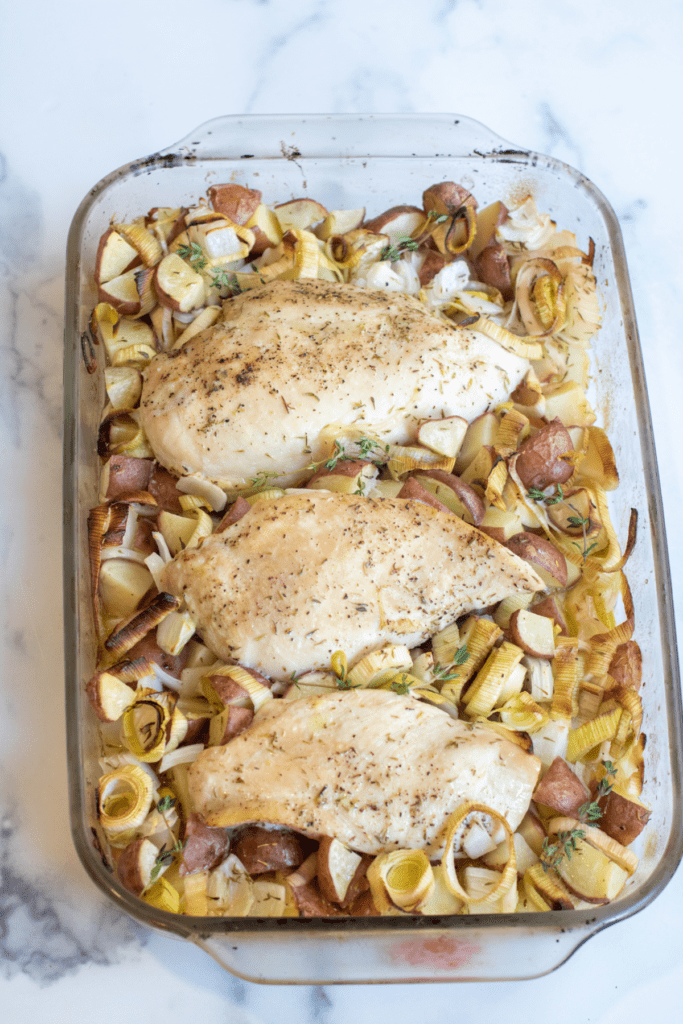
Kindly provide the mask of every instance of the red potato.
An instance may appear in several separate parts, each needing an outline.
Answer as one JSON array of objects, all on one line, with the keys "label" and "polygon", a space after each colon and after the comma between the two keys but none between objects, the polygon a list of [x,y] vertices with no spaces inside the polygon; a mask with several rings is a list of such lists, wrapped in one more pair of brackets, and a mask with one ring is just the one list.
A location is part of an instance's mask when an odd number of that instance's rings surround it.
[{"label": "red potato", "polygon": [[516,510],[502,510],[490,505],[486,510],[482,519],[477,525],[480,530],[501,544],[505,544],[514,535],[523,531],[523,525],[521,519]]},{"label": "red potato", "polygon": [[328,215],[328,210],[315,200],[304,198],[299,198],[274,206],[274,211],[283,233],[292,230],[307,230],[314,224],[325,219]]},{"label": "red potato", "polygon": [[509,260],[504,248],[500,243],[490,242],[473,262],[476,277],[484,283],[500,291],[505,301],[512,300],[514,293],[511,282]]},{"label": "red potato", "polygon": [[299,913],[303,917],[328,917],[341,916],[343,911],[326,899],[315,882],[311,882],[291,887],[291,891]]},{"label": "red potato", "polygon": [[614,678],[616,685],[627,688],[640,689],[642,678],[642,656],[640,648],[636,641],[629,640],[617,647],[609,666],[608,672]]},{"label": "red potato", "polygon": [[602,817],[598,823],[600,829],[623,846],[627,846],[634,841],[643,830],[649,821],[651,814],[650,810],[636,800],[630,799],[612,790],[599,802],[603,813]]},{"label": "red potato", "polygon": [[563,484],[572,476],[573,468],[570,462],[560,456],[574,451],[570,435],[560,420],[556,418],[538,431],[523,443],[518,450],[515,463],[517,472],[525,487],[543,490],[550,485]]},{"label": "red potato", "polygon": [[86,686],[86,693],[95,712],[100,721],[111,723],[118,721],[126,710],[133,702],[135,698],[135,689],[110,672],[100,671],[93,676]]},{"label": "red potato", "polygon": [[566,560],[563,554],[550,542],[538,535],[524,531],[511,537],[506,546],[514,553],[528,561],[541,578],[547,587],[562,588],[567,585],[568,573]]},{"label": "red potato", "polygon": [[540,857],[542,852],[544,840],[546,839],[546,833],[542,823],[534,812],[529,810],[524,817],[517,830],[522,837],[535,854]]},{"label": "red potato", "polygon": [[545,616],[552,620],[554,624],[558,625],[560,628],[561,635],[569,635],[567,623],[559,602],[554,595],[548,595],[539,601],[533,603],[530,610],[535,614],[541,616]]},{"label": "red potato", "polygon": [[317,237],[325,241],[335,236],[339,236],[358,229],[362,225],[365,215],[365,208],[356,208],[358,209],[330,211],[324,221],[314,231]]},{"label": "red potato", "polygon": [[160,304],[176,312],[187,313],[204,305],[206,290],[201,274],[175,252],[171,252],[161,260],[155,269],[154,280],[154,287]]},{"label": "red potato", "polygon": [[141,264],[141,260],[135,248],[128,243],[115,229],[109,228],[100,239],[95,264],[95,280],[99,285],[103,285]]},{"label": "red potato", "polygon": [[436,453],[453,459],[460,449],[468,428],[467,421],[462,417],[456,416],[437,419],[430,419],[421,421],[417,430],[417,436],[418,442]]},{"label": "red potato", "polygon": [[117,876],[122,885],[129,891],[138,897],[151,883],[151,877],[159,852],[156,846],[149,839],[143,838],[134,840],[125,847],[118,859],[116,869]]},{"label": "red potato", "polygon": [[253,876],[273,870],[281,870],[298,867],[304,859],[300,841],[296,833],[283,829],[268,829],[261,826],[252,825],[247,827],[232,841],[231,850],[240,860],[249,874]]},{"label": "red potato", "polygon": [[437,499],[432,492],[423,487],[414,476],[410,476],[403,484],[397,496],[399,498],[414,500],[422,502],[434,508],[447,514],[452,514],[447,506]]},{"label": "red potato", "polygon": [[140,313],[142,306],[136,278],[137,271],[132,269],[98,286],[98,298],[99,302],[109,303],[121,316],[135,317]]},{"label": "red potato", "polygon": [[173,513],[182,513],[182,507],[180,503],[181,492],[176,488],[177,478],[156,462],[150,477],[147,489],[157,502],[161,510]]},{"label": "red potato", "polygon": [[350,882],[344,899],[341,903],[342,908],[347,909],[354,905],[370,888],[367,878],[367,871],[374,858],[371,854],[361,854],[361,859]]},{"label": "red potato", "polygon": [[556,757],[534,792],[533,797],[534,801],[548,807],[559,814],[574,817],[578,814],[579,809],[590,797],[588,789],[572,770],[563,758]]},{"label": "red potato", "polygon": [[186,665],[188,658],[189,650],[187,646],[177,655],[171,655],[164,651],[157,643],[155,632],[153,631],[148,633],[135,644],[127,653],[127,657],[132,660],[145,657],[148,662],[154,663],[174,677],[179,678],[182,670]]},{"label": "red potato", "polygon": [[360,492],[364,493],[367,482],[376,477],[378,472],[377,468],[371,461],[363,460],[340,460],[333,469],[328,469],[324,466],[317,470],[307,483],[305,487],[313,489],[322,489],[351,494]]},{"label": "red potato", "polygon": [[380,911],[376,908],[372,894],[369,889],[364,892],[351,904],[347,907],[349,915],[354,917],[375,916],[381,916]]},{"label": "red potato", "polygon": [[323,837],[319,845],[317,861],[317,874],[319,887],[325,898],[334,903],[342,904],[345,900],[351,883],[362,861],[362,857],[351,850],[335,838]]},{"label": "red potato", "polygon": [[441,470],[419,470],[414,473],[421,485],[427,489],[451,511],[473,524],[478,526],[484,518],[485,512],[485,507],[481,498],[473,488],[464,482],[457,476]]},{"label": "red potato", "polygon": [[283,233],[275,213],[265,204],[261,203],[246,225],[254,233],[255,241],[251,251],[251,257],[261,256],[266,249],[278,246],[282,239]]},{"label": "red potato", "polygon": [[250,726],[254,718],[254,711],[248,707],[233,705],[228,705],[221,714],[213,716],[209,721],[209,728],[208,745],[213,746],[224,746]]},{"label": "red potato", "polygon": [[243,226],[252,218],[261,202],[262,192],[256,189],[249,189],[234,182],[212,186],[208,190],[208,196],[214,210],[220,213],[236,224]]},{"label": "red potato", "polygon": [[460,476],[484,447],[492,447],[495,442],[498,430],[498,418],[494,412],[486,412],[472,421],[469,425],[457,456],[455,470]]},{"label": "red potato", "polygon": [[221,533],[229,527],[240,520],[252,507],[248,501],[242,497],[238,497],[229,507],[219,524],[216,528],[215,533]]},{"label": "red potato", "polygon": [[364,224],[364,228],[372,233],[388,235],[390,244],[395,244],[401,238],[410,237],[425,224],[425,212],[416,207],[408,205],[398,205],[387,210]]},{"label": "red potato", "polygon": [[446,264],[445,256],[437,251],[433,250],[428,250],[418,273],[419,280],[422,287],[426,287],[443,268]]},{"label": "red potato", "polygon": [[477,203],[473,195],[462,186],[453,182],[442,182],[431,186],[423,192],[423,202],[424,210],[428,213],[433,211],[440,215],[447,214],[453,214],[463,206],[469,206],[476,209]]},{"label": "red potato", "polygon": [[468,251],[467,255],[472,261],[476,261],[482,251],[495,237],[495,231],[498,226],[506,221],[508,217],[507,207],[500,201],[496,201],[477,213],[476,222],[476,231],[474,240]]},{"label": "red potato", "polygon": [[213,828],[206,825],[200,815],[192,813],[188,816],[185,829],[185,841],[179,873],[183,876],[199,870],[210,870],[218,865],[224,860],[228,850],[229,842],[227,830],[222,828]]},{"label": "red potato", "polygon": [[555,640],[552,620],[526,609],[517,609],[510,617],[508,629],[511,641],[532,657],[551,659],[555,656]]}]

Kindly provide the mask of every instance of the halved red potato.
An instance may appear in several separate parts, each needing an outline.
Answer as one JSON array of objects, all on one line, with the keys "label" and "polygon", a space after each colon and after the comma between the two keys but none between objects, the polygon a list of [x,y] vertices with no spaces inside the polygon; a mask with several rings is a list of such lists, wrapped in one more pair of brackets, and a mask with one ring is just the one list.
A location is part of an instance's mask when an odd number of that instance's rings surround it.
[{"label": "halved red potato", "polygon": [[289,230],[305,230],[328,216],[328,210],[321,204],[314,200],[306,198],[300,198],[276,205],[273,209],[283,233]]},{"label": "halved red potato", "polygon": [[511,281],[509,261],[507,254],[502,244],[495,242],[490,242],[473,262],[476,277],[482,282],[500,291],[504,300],[507,301],[513,298],[514,293]]},{"label": "halved red potato", "polygon": [[524,531],[511,537],[506,546],[512,551],[529,562],[547,586],[553,588],[561,588],[566,586],[568,577],[567,563],[563,554],[550,542],[543,537]]},{"label": "halved red potato", "polygon": [[211,186],[208,190],[208,196],[214,210],[219,212],[230,219],[234,224],[245,225],[252,218],[261,202],[262,192],[256,189],[250,189],[235,183],[227,183]]},{"label": "halved red potato", "polygon": [[137,897],[151,884],[151,876],[158,857],[159,851],[155,844],[146,838],[140,838],[132,841],[124,849],[117,861],[116,870],[117,876],[122,885]]},{"label": "halved red potato", "polygon": [[458,453],[455,467],[457,474],[462,474],[482,448],[494,445],[498,428],[498,417],[492,412],[486,412],[472,421],[469,425]]},{"label": "halved red potato", "polygon": [[600,800],[600,806],[603,813],[599,823],[599,828],[609,836],[624,846],[629,846],[642,831],[650,819],[651,811],[636,799],[624,796],[613,790]]},{"label": "halved red potato", "polygon": [[180,501],[181,493],[177,487],[177,478],[170,473],[163,467],[157,463],[152,470],[147,489],[157,502],[160,508],[168,512],[179,513],[183,510]]},{"label": "halved red potato", "polygon": [[563,484],[573,475],[573,465],[562,456],[574,451],[570,435],[560,420],[556,418],[527,439],[518,449],[516,460],[516,470],[525,487],[542,490],[551,485]]},{"label": "halved red potato", "polygon": [[640,690],[642,678],[642,656],[640,648],[636,641],[630,640],[618,646],[610,663],[608,671],[618,686]]},{"label": "halved red potato", "polygon": [[551,619],[537,614],[527,609],[517,609],[510,617],[508,629],[512,642],[533,657],[551,659],[555,653],[555,640],[553,623]]},{"label": "halved red potato", "polygon": [[299,836],[289,830],[250,825],[237,835],[231,845],[231,852],[237,856],[249,874],[253,876],[270,871],[296,867],[304,860]]},{"label": "halved red potato", "polygon": [[397,495],[398,498],[414,500],[422,502],[440,511],[451,514],[450,509],[442,502],[429,490],[418,481],[415,476],[409,476],[404,482],[400,490]]},{"label": "halved red potato", "polygon": [[572,770],[565,760],[560,757],[556,757],[537,786],[533,794],[534,801],[543,805],[560,814],[576,817],[580,808],[590,797],[588,789]]},{"label": "halved red potato", "polygon": [[443,268],[447,262],[445,256],[437,251],[431,249],[426,252],[418,273],[419,280],[422,287],[426,287]]},{"label": "halved red potato", "polygon": [[484,518],[485,510],[484,502],[475,490],[455,475],[441,470],[418,470],[414,473],[422,486],[428,490],[442,503],[457,515],[474,525],[479,525]]},{"label": "halved red potato", "polygon": [[98,284],[102,285],[124,274],[129,270],[140,264],[141,260],[135,248],[127,242],[123,236],[113,228],[109,228],[100,239],[95,264],[95,279]]},{"label": "halved red potato", "polygon": [[355,493],[364,494],[368,483],[378,475],[378,469],[371,461],[361,460],[343,460],[338,462],[333,469],[328,469],[324,466],[317,470],[307,483],[306,488],[328,490],[340,493],[354,494]]},{"label": "halved red potato", "polygon": [[361,855],[355,853],[335,838],[323,837],[320,841],[317,860],[317,870],[318,884],[323,895],[332,902],[341,904],[345,901],[351,883],[355,876],[362,859]]},{"label": "halved red potato", "polygon": [[165,306],[177,312],[188,312],[203,305],[205,301],[205,287],[203,277],[176,253],[170,253],[161,260],[156,268],[155,275],[155,287],[160,304]]},{"label": "halved red potato", "polygon": [[514,535],[523,531],[524,527],[519,515],[515,509],[502,510],[490,505],[486,510],[483,519],[477,524],[479,529],[500,543],[505,544]]},{"label": "halved red potato", "polygon": [[384,234],[388,236],[390,245],[395,245],[398,240],[405,237],[410,237],[425,224],[425,215],[424,211],[414,206],[406,205],[398,205],[387,210],[364,224],[365,229],[376,234]]},{"label": "halved red potato", "polygon": [[196,871],[209,870],[219,865],[224,859],[229,847],[229,840],[227,831],[222,828],[214,828],[206,825],[200,815],[192,813],[188,817],[185,829],[185,843],[182,856],[182,862],[179,870],[181,875],[186,875]]},{"label": "halved red potato", "polygon": [[140,311],[142,306],[136,278],[136,270],[132,269],[98,286],[98,301],[108,303],[122,316],[136,316]]},{"label": "halved red potato", "polygon": [[471,260],[475,261],[484,248],[495,238],[495,229],[508,218],[508,211],[504,203],[496,201],[476,213],[476,231],[474,240],[467,253]]},{"label": "halved red potato", "polygon": [[147,490],[154,463],[152,459],[145,459],[122,455],[113,455],[103,467],[102,482],[105,499],[110,500],[135,491]]},{"label": "halved red potato", "polygon": [[365,208],[330,211],[325,219],[315,230],[316,236],[324,241],[334,236],[343,235],[360,227],[365,217]]},{"label": "halved red potato", "polygon": [[266,249],[278,246],[282,239],[283,231],[277,217],[267,205],[260,203],[246,225],[254,234],[255,240],[251,252],[251,256],[260,256]]},{"label": "halved red potato", "polygon": [[531,609],[536,615],[548,617],[552,622],[560,627],[560,631],[562,635],[569,635],[567,623],[559,601],[554,595],[551,594],[546,596],[539,601],[532,604]]},{"label": "halved red potato", "polygon": [[424,209],[427,213],[433,211],[438,214],[453,214],[463,206],[477,207],[476,199],[466,188],[453,182],[441,182],[431,186],[424,191],[422,196]]},{"label": "halved red potato", "polygon": [[422,420],[418,426],[417,433],[418,442],[438,454],[453,458],[458,454],[468,428],[468,422],[461,416],[452,416],[439,419]]}]

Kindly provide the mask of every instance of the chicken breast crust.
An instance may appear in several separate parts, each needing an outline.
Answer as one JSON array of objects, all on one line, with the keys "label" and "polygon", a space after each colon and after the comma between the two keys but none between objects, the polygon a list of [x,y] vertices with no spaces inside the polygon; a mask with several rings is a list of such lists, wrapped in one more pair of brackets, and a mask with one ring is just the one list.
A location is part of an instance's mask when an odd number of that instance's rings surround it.
[{"label": "chicken breast crust", "polygon": [[190,613],[206,643],[223,659],[255,668],[273,679],[328,666],[333,652],[344,649],[350,664],[388,642],[416,646],[467,611],[491,605],[514,593],[539,591],[544,585],[528,563],[459,518],[415,500],[394,498],[367,498],[328,492],[298,492],[273,500],[260,500],[237,522],[177,556],[163,571],[160,584],[170,593],[185,598]]},{"label": "chicken breast crust", "polygon": [[540,760],[489,729],[453,719],[439,709],[410,697],[379,690],[354,690],[290,701],[272,700],[259,711],[251,727],[223,747],[206,748],[189,769],[188,780],[192,804],[211,826],[228,826],[257,821],[286,826],[316,838],[330,835],[358,852],[375,854],[396,849],[424,849],[431,859],[444,853],[447,818],[466,800],[484,804],[504,816],[514,832],[526,812],[539,774]]},{"label": "chicken breast crust", "polygon": [[244,488],[261,473],[272,474],[282,486],[291,486],[310,474],[310,462],[327,458],[330,441],[319,436],[326,425],[353,426],[389,442],[402,444],[415,439],[416,427],[421,419],[460,415],[469,421],[508,397],[530,367],[527,361],[507,351],[483,334],[454,327],[434,317],[416,298],[343,284],[306,281],[277,281],[226,301],[221,320],[183,345],[178,352],[156,354],[146,370],[140,407],[141,423],[159,462],[178,476],[197,474],[230,492]]}]

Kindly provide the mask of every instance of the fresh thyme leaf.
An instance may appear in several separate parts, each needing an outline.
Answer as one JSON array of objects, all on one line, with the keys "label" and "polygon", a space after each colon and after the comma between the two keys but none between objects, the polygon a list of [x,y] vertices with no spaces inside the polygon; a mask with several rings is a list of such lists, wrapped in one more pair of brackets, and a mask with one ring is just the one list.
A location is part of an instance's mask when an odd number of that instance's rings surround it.
[{"label": "fresh thyme leaf", "polygon": [[[368,437],[362,437],[353,443],[358,449],[358,453],[347,452],[339,439],[335,439],[334,444],[334,451],[330,459],[325,462],[325,467],[329,470],[333,470],[339,461],[352,460],[358,459],[367,461],[369,457],[375,449],[382,449],[380,443]],[[378,465],[381,460],[377,459],[371,459]],[[385,452],[389,452],[389,445],[385,445]],[[310,468],[317,468],[315,465]]]},{"label": "fresh thyme leaf", "polygon": [[435,679],[443,682],[452,680],[457,677],[458,673],[451,670],[459,666],[465,664],[469,658],[469,652],[466,645],[462,645],[455,653],[452,662],[447,666],[443,666],[436,662],[432,670],[432,674]]},{"label": "fresh thyme leaf", "polygon": [[150,879],[153,883],[157,878],[162,869],[167,867],[172,864],[176,854],[182,851],[184,847],[184,843],[178,840],[171,849],[166,850],[163,846],[158,856],[152,869]]},{"label": "fresh thyme leaf", "polygon": [[278,476],[279,474],[274,471],[260,471],[256,477],[250,479],[250,482],[253,487],[263,487],[268,481],[270,479]]},{"label": "fresh thyme leaf", "polygon": [[563,491],[561,485],[557,484],[556,487],[556,492],[549,495],[546,495],[544,491],[534,487],[528,489],[528,496],[534,501],[548,505],[554,505],[564,500]]},{"label": "fresh thyme leaf", "polygon": [[182,245],[177,248],[177,253],[181,258],[189,261],[197,271],[203,269],[207,266],[208,261],[205,256],[202,247],[197,243],[192,243],[189,245]]},{"label": "fresh thyme leaf", "polygon": [[175,804],[177,800],[169,794],[165,794],[159,801],[157,805],[157,809],[162,813],[171,809]]},{"label": "fresh thyme leaf", "polygon": [[586,837],[585,830],[576,828],[570,831],[559,831],[556,840],[553,844],[547,837],[543,843],[541,860],[545,870],[558,867],[563,858],[571,859],[572,853],[576,851],[578,842]]},{"label": "fresh thyme leaf", "polygon": [[430,210],[427,215],[429,220],[438,225],[446,222],[450,219],[448,214],[440,214],[435,210]]},{"label": "fresh thyme leaf", "polygon": [[337,677],[337,687],[342,690],[349,690],[359,688],[359,684],[354,685],[349,682],[348,677],[344,676],[345,677]]},{"label": "fresh thyme leaf", "polygon": [[233,292],[238,293],[242,290],[234,273],[229,272],[221,268],[217,268],[212,271],[212,280],[211,287],[218,289],[225,287],[229,287]]},{"label": "fresh thyme leaf", "polygon": [[410,685],[404,672],[401,678],[394,680],[391,684],[391,690],[401,695],[404,695],[410,692]]},{"label": "fresh thyme leaf", "polygon": [[416,251],[419,247],[419,243],[409,236],[405,236],[398,239],[396,244],[385,247],[380,256],[380,261],[387,261],[394,262],[398,260],[405,251]]}]

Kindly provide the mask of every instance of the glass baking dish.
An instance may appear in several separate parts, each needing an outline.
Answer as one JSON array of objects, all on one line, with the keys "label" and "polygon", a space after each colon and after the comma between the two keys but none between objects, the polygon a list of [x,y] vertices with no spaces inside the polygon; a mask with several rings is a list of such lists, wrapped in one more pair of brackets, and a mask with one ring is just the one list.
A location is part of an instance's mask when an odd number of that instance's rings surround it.
[{"label": "glass baking dish", "polygon": [[[675,871],[682,854],[681,797],[681,706],[672,599],[658,477],[643,368],[622,239],[615,216],[601,193],[578,172],[557,160],[513,146],[470,118],[440,115],[229,116],[206,122],[175,146],[118,169],[92,188],[75,213],[68,238],[65,334],[64,568],[66,699],[72,833],[79,856],[92,879],[121,909],[146,925],[193,941],[234,974],[257,982],[322,983],[527,979],[554,970],[591,935],[643,908],[660,893]],[[482,206],[496,199],[514,203],[528,194],[563,227],[574,231],[582,249],[595,240],[595,270],[604,307],[603,326],[593,344],[592,401],[613,444],[622,479],[611,513],[619,537],[625,539],[630,508],[639,510],[638,542],[627,566],[635,604],[636,636],[643,650],[647,782],[642,796],[653,810],[638,870],[616,902],[589,910],[513,915],[336,919],[231,919],[176,916],[150,907],[121,887],[99,850],[96,827],[97,724],[83,690],[94,669],[86,521],[88,509],[97,504],[99,469],[96,440],[103,395],[103,359],[96,348],[96,372],[86,371],[88,317],[97,300],[93,271],[98,240],[112,218],[127,220],[156,205],[191,205],[214,183],[232,181],[261,190],[267,203],[308,195],[334,210],[366,206],[370,217],[397,203],[415,203],[430,183],[454,179],[473,192]]]}]

